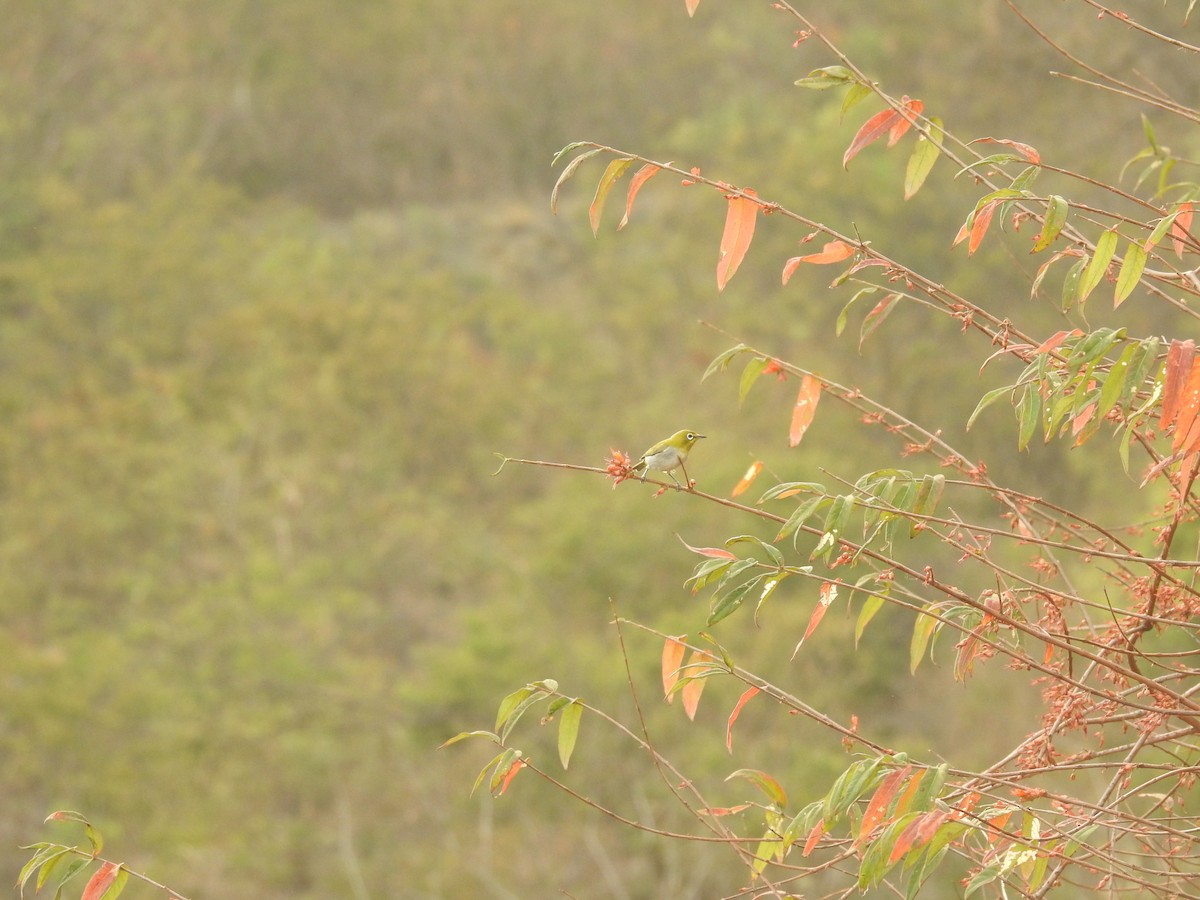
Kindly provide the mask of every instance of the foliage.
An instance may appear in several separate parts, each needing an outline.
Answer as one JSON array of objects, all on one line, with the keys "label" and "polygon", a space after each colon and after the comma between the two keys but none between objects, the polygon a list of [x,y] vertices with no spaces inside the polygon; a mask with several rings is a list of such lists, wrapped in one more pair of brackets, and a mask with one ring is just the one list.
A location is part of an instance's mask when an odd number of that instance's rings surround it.
[{"label": "foliage", "polygon": [[[990,474],[988,464],[959,449],[940,420],[927,425],[902,412],[903,398],[885,401],[762,347],[740,342],[711,362],[705,378],[742,363],[737,399],[744,403],[764,373],[801,384],[790,418],[790,445],[797,446],[829,401],[843,404],[920,469],[886,467],[853,477],[831,472],[835,485],[778,478],[752,506],[689,486],[658,482],[659,492],[749,518],[769,527],[763,536],[739,533],[720,546],[683,546],[701,558],[687,584],[710,599],[693,636],[675,634],[618,613],[615,624],[635,709],[628,722],[560,691],[554,679],[530,683],[501,702],[494,730],[465,732],[452,739],[485,738],[499,749],[477,776],[496,796],[514,790],[526,768],[589,807],[588,792],[522,751],[516,719],[535,703],[573,712],[558,724],[562,768],[576,749],[581,720],[614,729],[659,773],[666,791],[692,817],[691,831],[666,833],[609,807],[603,811],[629,828],[726,846],[754,896],[868,890],[882,885],[910,897],[954,872],[971,894],[1042,896],[1057,885],[1167,897],[1196,892],[1196,834],[1187,826],[1200,764],[1195,571],[1195,476],[1200,460],[1200,368],[1189,333],[1200,288],[1193,264],[1200,247],[1190,227],[1199,185],[1171,177],[1177,167],[1195,165],[1163,148],[1145,117],[1146,148],[1129,161],[1136,180],[1129,190],[1071,170],[1020,139],[961,137],[951,119],[927,115],[925,101],[889,94],[840,49],[831,32],[785,1],[775,4],[830,60],[795,84],[834,98],[844,116],[868,101],[884,107],[863,119],[842,155],[842,166],[861,165],[874,144],[908,147],[900,193],[911,200],[937,171],[972,184],[975,195],[953,242],[979,267],[990,242],[1044,257],[1029,275],[1032,298],[1051,305],[1069,326],[1047,333],[1036,316],[952,289],[859,236],[694,168],[593,141],[570,143],[554,159],[565,163],[551,198],[556,206],[568,180],[607,158],[588,212],[598,234],[605,204],[632,166],[621,229],[638,201],[674,178],[723,198],[724,226],[714,256],[717,291],[724,291],[750,254],[759,217],[780,220],[824,244],[783,263],[784,286],[811,267],[837,266],[830,288],[852,293],[836,322],[840,333],[861,297],[872,304],[860,319],[860,348],[882,338],[895,308],[910,307],[956,322],[965,348],[963,370],[1015,364],[1016,377],[984,392],[966,426],[1006,398],[1016,414],[1009,447],[1028,453],[1036,437],[1098,455],[1114,510],[1133,517],[1110,525],[1074,500],[1054,501]],[[1032,678],[1041,696],[1020,706],[1027,734],[979,765],[888,743],[870,720],[830,714],[805,696],[803,678],[776,665],[767,648],[735,649],[753,608],[753,624],[797,630],[792,660],[812,652],[829,608],[854,614],[853,640],[861,641],[890,607],[909,621],[908,667],[913,674],[934,656],[949,657],[952,680],[973,686],[977,672],[1001,663]],[[754,788],[735,806],[719,806],[708,798],[719,787],[711,769],[695,774],[673,760],[685,745],[707,741],[700,731],[680,743],[657,735],[645,718],[646,686],[633,676],[634,633],[660,641],[663,696],[695,720],[708,686],[728,681],[738,694],[721,731],[731,755],[738,718],[769,697],[782,712],[811,719],[855,757],[810,800],[793,800],[779,754],[770,768],[739,766],[727,777]],[[1099,85],[1194,125],[1200,114],[1174,98],[1088,67]],[[615,449],[604,467],[568,466],[612,478],[614,489],[633,475],[628,454]],[[1113,15],[1170,52],[1200,50],[1121,14]],[[807,625],[779,607],[810,582]],[[1076,59],[1014,6],[1013,14],[1054,51]],[[732,492],[744,493],[765,468],[756,460]],[[1135,488],[1144,491],[1141,516],[1121,500]],[[1163,323],[1168,337],[1134,331],[1146,320]],[[1092,440],[1107,431],[1117,440],[1115,454]],[[941,685],[922,698],[927,705],[945,703]],[[956,378],[960,364],[943,351],[942,366]],[[1094,309],[1104,284],[1113,312]],[[564,464],[524,459],[507,461],[539,467]]]}]

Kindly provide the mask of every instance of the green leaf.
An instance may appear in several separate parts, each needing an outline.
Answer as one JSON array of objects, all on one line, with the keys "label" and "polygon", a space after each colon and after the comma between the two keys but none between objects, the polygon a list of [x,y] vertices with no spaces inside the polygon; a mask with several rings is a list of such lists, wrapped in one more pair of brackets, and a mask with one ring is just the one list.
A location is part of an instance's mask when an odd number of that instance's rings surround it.
[{"label": "green leaf", "polygon": [[940,154],[940,144],[943,134],[941,119],[932,116],[929,120],[928,136],[923,133],[918,136],[915,146],[907,164],[904,185],[904,200],[910,199],[920,189]]},{"label": "green leaf", "polygon": [[[931,516],[935,513],[945,486],[945,475],[925,475],[919,484],[916,498],[914,502],[912,511],[919,515]],[[919,531],[918,527],[921,523],[917,521],[912,521],[910,529],[910,536],[915,536]]]},{"label": "green leaf", "polygon": [[92,860],[86,859],[75,859],[67,868],[58,882],[54,896],[54,900],[59,900],[66,885],[77,875],[86,869]]},{"label": "green leaf", "polygon": [[594,236],[597,235],[604,206],[611,189],[628,168],[634,160],[630,157],[622,157],[611,161],[606,168],[599,182],[592,202],[589,208],[589,220]]},{"label": "green leaf", "polygon": [[1139,243],[1131,242],[1124,255],[1118,276],[1114,294],[1114,308],[1118,307],[1129,295],[1138,284],[1147,262],[1147,253]]},{"label": "green leaf", "polygon": [[481,769],[471,789],[471,797],[477,791],[487,774],[495,768],[508,751],[501,751],[487,763]]},{"label": "green leaf", "polygon": [[748,362],[744,368],[739,383],[739,405],[743,404],[752,386],[770,362],[769,358],[761,357],[755,357]]},{"label": "green leaf", "polygon": [[1069,209],[1069,205],[1065,199],[1058,195],[1050,195],[1047,200],[1047,208],[1044,217],[1042,230],[1035,241],[1031,252],[1039,252],[1049,247],[1060,233],[1066,222]]},{"label": "green leaf", "polygon": [[763,576],[757,576],[732,589],[724,594],[719,594],[713,598],[706,624],[711,626],[732,614],[742,605],[746,597],[756,586],[758,582]]},{"label": "green leaf", "polygon": [[[557,206],[558,194],[561,187],[575,172],[584,161],[600,153],[602,151],[597,148],[583,153],[571,160],[560,175],[552,189],[550,202],[552,213],[557,213]],[[563,152],[576,145],[569,145]]]},{"label": "green leaf", "polygon": [[500,732],[514,712],[533,692],[532,688],[526,686],[507,695],[502,701],[498,708],[495,726],[496,731]]},{"label": "green leaf", "polygon": [[839,65],[832,65],[813,70],[809,75],[794,82],[796,86],[814,90],[824,90],[843,86],[847,84],[857,83],[856,77],[851,70]]},{"label": "green leaf", "polygon": [[717,371],[726,369],[733,358],[748,349],[745,344],[739,343],[739,344],[723,352],[711,361],[701,379],[702,382]]},{"label": "green leaf", "polygon": [[843,119],[847,112],[860,102],[873,94],[873,91],[870,85],[862,83],[854,83],[847,91],[843,99],[840,111],[840,115]]},{"label": "green leaf", "polygon": [[1118,233],[1115,228],[1104,232],[1098,240],[1094,254],[1087,264],[1079,280],[1077,288],[1077,301],[1082,304],[1103,278],[1114,255],[1118,242]]},{"label": "green leaf", "polygon": [[815,513],[823,506],[832,503],[832,498],[825,496],[816,496],[798,506],[781,528],[774,539],[776,543],[793,534]]},{"label": "green leaf", "polygon": [[839,776],[824,799],[823,818],[827,829],[831,828],[845,813],[853,803],[883,777],[884,773],[877,771],[885,758],[876,757],[869,759],[856,761]]},{"label": "green leaf", "polygon": [[129,878],[129,873],[122,863],[117,868],[117,873],[108,887],[97,900],[117,900],[123,891]]},{"label": "green leaf", "polygon": [[886,319],[902,297],[901,293],[891,293],[880,301],[864,318],[860,330],[859,347],[860,351],[865,341]]},{"label": "green leaf", "polygon": [[1177,209],[1159,220],[1143,244],[1143,249],[1148,251],[1157,245],[1173,224],[1180,211],[1181,210]]},{"label": "green leaf", "polygon": [[1029,385],[1025,389],[1017,406],[1017,412],[1019,423],[1018,448],[1021,452],[1025,450],[1040,420],[1041,410],[1041,400],[1038,385]]},{"label": "green leaf", "polygon": [[784,557],[777,548],[757,537],[753,535],[739,535],[725,541],[725,546],[729,547],[736,544],[743,543],[748,543],[753,545],[765,553],[776,566],[783,566],[784,562]]},{"label": "green leaf", "polygon": [[988,391],[981,399],[968,419],[966,427],[969,430],[978,415],[987,407],[1003,396],[1010,395],[1014,391],[1014,386],[1005,386]]},{"label": "green leaf", "polygon": [[839,337],[842,333],[847,323],[849,311],[852,305],[861,297],[865,295],[871,295],[880,289],[876,286],[869,286],[863,288],[856,292],[846,304],[842,308],[836,320],[835,333]]},{"label": "green leaf", "polygon": [[855,629],[855,643],[856,647],[867,626],[884,604],[886,597],[881,593],[869,594],[857,619]]},{"label": "green leaf", "polygon": [[467,732],[461,732],[445,741],[439,747],[439,749],[444,748],[470,737],[486,737],[495,741],[499,740],[498,735],[487,731],[478,730]]},{"label": "green leaf", "polygon": [[574,699],[564,709],[560,718],[557,743],[559,756],[563,769],[567,769],[577,740],[584,706],[580,700]]},{"label": "green leaf", "polygon": [[1107,414],[1119,401],[1126,388],[1126,380],[1133,357],[1139,350],[1141,344],[1131,344],[1125,350],[1106,375],[1100,394],[1094,420],[1102,420]]},{"label": "green leaf", "polygon": [[1077,297],[1080,276],[1087,262],[1086,257],[1074,263],[1063,280],[1062,291],[1061,310],[1065,313],[1074,305]]}]

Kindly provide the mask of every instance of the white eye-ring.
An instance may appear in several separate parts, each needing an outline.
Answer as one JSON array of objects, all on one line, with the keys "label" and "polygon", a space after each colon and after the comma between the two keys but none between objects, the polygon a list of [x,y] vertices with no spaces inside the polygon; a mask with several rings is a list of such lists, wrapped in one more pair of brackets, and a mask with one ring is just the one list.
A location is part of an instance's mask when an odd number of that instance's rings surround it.
[{"label": "white eye-ring", "polygon": [[687,440],[691,441],[696,439],[696,437],[693,433],[689,432],[688,432],[686,436]]}]

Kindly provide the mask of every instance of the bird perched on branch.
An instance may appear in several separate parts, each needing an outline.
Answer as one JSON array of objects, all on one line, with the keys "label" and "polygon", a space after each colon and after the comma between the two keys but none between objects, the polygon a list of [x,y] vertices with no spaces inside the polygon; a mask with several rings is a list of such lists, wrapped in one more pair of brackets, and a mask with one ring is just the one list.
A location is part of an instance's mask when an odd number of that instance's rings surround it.
[{"label": "bird perched on branch", "polygon": [[675,477],[674,472],[677,468],[683,471],[685,484],[680,486],[690,490],[691,486],[684,464],[692,448],[697,440],[706,437],[694,431],[685,429],[677,432],[670,437],[651,446],[632,468],[633,473],[639,476],[643,482],[650,471],[659,471],[668,474],[678,486],[680,482]]}]

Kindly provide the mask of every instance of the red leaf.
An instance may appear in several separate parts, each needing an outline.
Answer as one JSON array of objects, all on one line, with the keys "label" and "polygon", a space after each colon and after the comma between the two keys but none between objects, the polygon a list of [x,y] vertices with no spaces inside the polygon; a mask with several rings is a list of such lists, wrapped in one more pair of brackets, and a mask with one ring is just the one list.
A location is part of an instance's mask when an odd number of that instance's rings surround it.
[{"label": "red leaf", "polygon": [[802,851],[802,856],[807,857],[812,851],[821,838],[825,833],[825,825],[823,820],[817,822],[810,831]]},{"label": "red leaf", "polygon": [[863,816],[858,837],[855,842],[855,846],[860,846],[883,820],[889,805],[897,792],[901,784],[911,771],[911,764],[906,766],[891,773],[881,784],[872,797],[868,804]]},{"label": "red leaf", "polygon": [[743,189],[744,196],[729,196],[727,214],[720,245],[720,251],[717,269],[717,285],[719,290],[723,290],[728,281],[734,274],[740,265],[752,241],[759,205],[753,198],[757,195],[750,189]]},{"label": "red leaf", "polygon": [[733,726],[742,709],[748,701],[761,691],[758,687],[752,686],[743,693],[735,705],[729,717],[727,724],[726,746],[728,752],[732,753],[732,734]]},{"label": "red leaf", "polygon": [[496,796],[503,795],[517,774],[526,764],[524,760],[519,759],[514,761],[505,775],[499,787],[496,792]]},{"label": "red leaf", "polygon": [[[912,120],[902,115],[892,126],[889,131],[887,146],[892,148],[912,126]],[[906,111],[910,113],[914,118],[922,112],[924,108],[923,100],[911,100],[905,95],[901,101]]]},{"label": "red leaf", "polygon": [[917,817],[905,828],[893,846],[889,859],[889,864],[897,861],[912,848],[922,846],[930,840],[944,821],[950,817],[950,813],[943,811],[934,810]]},{"label": "red leaf", "polygon": [[1190,237],[1189,231],[1193,217],[1193,203],[1189,201],[1179,204],[1178,212],[1170,228],[1170,235],[1176,256],[1183,257],[1185,243]]},{"label": "red leaf", "polygon": [[976,212],[970,230],[970,236],[968,244],[968,255],[972,255],[980,244],[989,226],[993,215],[1002,200],[992,200]]},{"label": "red leaf", "polygon": [[819,601],[812,614],[805,632],[793,651],[792,659],[794,659],[804,641],[814,632],[829,607],[836,598],[840,579],[830,582],[823,582],[819,590]]},{"label": "red leaf", "polygon": [[1030,145],[1008,139],[997,139],[989,137],[973,140],[971,143],[995,143],[1007,146],[1013,149],[1029,162],[1035,164],[1040,164],[1040,155],[1038,151]]},{"label": "red leaf", "polygon": [[866,121],[856,134],[843,156],[843,166],[847,167],[849,162],[864,148],[889,132],[898,120],[904,121],[897,111],[889,108],[874,115]]},{"label": "red leaf", "polygon": [[1160,428],[1167,428],[1176,417],[1183,385],[1187,382],[1192,365],[1195,351],[1195,342],[1191,340],[1183,341],[1173,340],[1169,348],[1166,362],[1164,390],[1160,414]]},{"label": "red leaf", "polygon": [[749,808],[754,804],[746,803],[731,807],[723,808],[721,807],[711,808],[706,808],[699,810],[700,813],[716,817],[720,817],[735,814]]},{"label": "red leaf", "polygon": [[1177,417],[1175,425],[1176,430],[1172,446],[1172,450],[1177,452],[1183,448],[1189,433],[1200,409],[1200,366],[1193,365],[1189,373],[1179,398],[1179,404]]},{"label": "red leaf", "polygon": [[687,648],[681,641],[685,636],[678,638],[668,637],[665,642],[662,655],[661,669],[664,694],[668,703],[673,702],[674,697],[672,690],[680,676],[679,669]]},{"label": "red leaf", "polygon": [[623,216],[616,229],[621,230],[628,222],[636,195],[640,189],[648,180],[661,171],[661,167],[652,163],[647,163],[638,170],[631,180],[628,192],[626,208]]},{"label": "red leaf", "polygon": [[1080,329],[1076,328],[1069,331],[1065,330],[1061,330],[1053,335],[1034,350],[1032,354],[1034,356],[1052,351],[1062,344],[1064,340],[1070,337],[1082,335],[1083,333]]},{"label": "red leaf", "polygon": [[794,447],[798,445],[814,418],[821,392],[821,382],[817,379],[810,375],[805,375],[802,380],[793,411],[789,435],[789,446]]},{"label": "red leaf", "polygon": [[713,558],[730,559],[737,559],[736,555],[726,549],[707,547],[694,547],[679,538],[685,547],[691,551],[700,555]]},{"label": "red leaf", "polygon": [[748,489],[763,469],[764,463],[760,460],[753,462],[741,479],[731,492],[731,497],[736,497]]},{"label": "red leaf", "polygon": [[98,900],[112,884],[120,873],[121,865],[106,861],[96,871],[86,885],[81,896],[81,900]]}]

